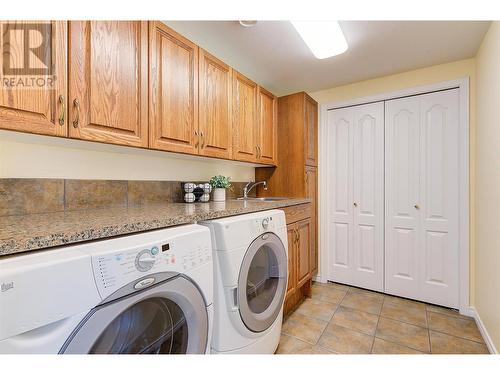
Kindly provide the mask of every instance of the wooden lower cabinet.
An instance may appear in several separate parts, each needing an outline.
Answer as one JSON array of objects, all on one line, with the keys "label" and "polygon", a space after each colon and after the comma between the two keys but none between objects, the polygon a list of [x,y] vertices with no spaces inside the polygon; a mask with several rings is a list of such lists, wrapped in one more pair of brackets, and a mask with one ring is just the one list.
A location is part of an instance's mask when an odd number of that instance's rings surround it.
[{"label": "wooden lower cabinet", "polygon": [[297,286],[300,287],[310,279],[311,279],[311,267],[310,263],[311,255],[311,218],[310,218],[295,223],[297,236],[296,243],[296,247],[297,261],[296,265],[297,273]]},{"label": "wooden lower cabinet", "polygon": [[318,227],[317,223],[318,219],[317,200],[318,181],[317,178],[317,168],[315,167],[306,166],[305,176],[306,180],[306,197],[311,199],[311,259],[310,257],[311,273],[314,277],[318,272],[319,257],[318,256]]},{"label": "wooden lower cabinet", "polygon": [[287,222],[288,250],[288,281],[287,292],[285,298],[284,313],[285,315],[291,311],[302,301],[305,296],[310,296],[312,279],[311,268],[311,238],[312,228],[310,204],[287,207],[284,209]]},{"label": "wooden lower cabinet", "polygon": [[288,279],[287,290],[285,298],[287,300],[294,294],[296,289],[295,274],[295,266],[294,266],[296,262],[295,257],[295,250],[294,252],[295,244],[295,226],[296,225],[292,224],[287,226],[288,248]]}]

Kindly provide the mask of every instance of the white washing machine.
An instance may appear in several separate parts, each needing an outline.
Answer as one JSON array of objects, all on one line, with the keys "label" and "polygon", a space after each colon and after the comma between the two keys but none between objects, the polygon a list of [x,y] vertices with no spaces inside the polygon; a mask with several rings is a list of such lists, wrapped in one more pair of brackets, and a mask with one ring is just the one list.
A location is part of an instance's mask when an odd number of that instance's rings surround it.
[{"label": "white washing machine", "polygon": [[287,286],[287,251],[288,247],[285,217],[284,212],[279,210],[272,210],[262,212],[230,217],[199,223],[208,226],[211,231],[214,254],[214,325],[212,340],[212,353],[260,354],[274,353],[279,343],[282,323],[283,304]]},{"label": "white washing machine", "polygon": [[0,353],[127,353],[156,353],[160,354],[209,353],[213,311],[213,270],[210,232],[205,226],[186,225],[30,254],[0,258]]}]

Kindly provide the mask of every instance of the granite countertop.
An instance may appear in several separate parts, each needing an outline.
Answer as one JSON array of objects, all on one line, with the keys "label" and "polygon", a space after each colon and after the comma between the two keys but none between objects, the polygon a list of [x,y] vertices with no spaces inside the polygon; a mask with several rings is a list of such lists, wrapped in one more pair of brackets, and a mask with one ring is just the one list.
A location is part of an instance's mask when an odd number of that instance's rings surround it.
[{"label": "granite countertop", "polygon": [[219,203],[214,202],[189,204],[183,203],[173,203],[155,204],[124,208],[95,209],[37,214],[0,217],[0,256],[93,240],[183,224],[193,223],[200,221],[291,206],[310,202],[310,199],[287,199],[276,201],[247,201],[229,200]]}]

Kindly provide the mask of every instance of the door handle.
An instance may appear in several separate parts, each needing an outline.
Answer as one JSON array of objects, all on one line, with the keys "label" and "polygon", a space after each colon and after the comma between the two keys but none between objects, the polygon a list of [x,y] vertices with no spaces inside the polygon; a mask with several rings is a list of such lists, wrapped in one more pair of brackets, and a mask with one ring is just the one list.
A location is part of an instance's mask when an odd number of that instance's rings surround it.
[{"label": "door handle", "polygon": [[200,133],[202,141],[201,149],[202,147],[202,150],[205,146],[205,137],[203,131],[201,132]]},{"label": "door handle", "polygon": [[59,125],[64,125],[65,121],[65,99],[63,95],[60,95],[59,98],[59,102],[61,105],[61,110],[59,118]]},{"label": "door handle", "polygon": [[196,131],[194,132],[195,138],[195,148],[197,148],[199,144],[199,138],[198,131]]},{"label": "door handle", "polygon": [[420,206],[417,204],[416,205],[415,203],[414,208],[418,210],[420,209]]},{"label": "door handle", "polygon": [[73,103],[75,108],[76,108],[76,117],[74,121],[73,122],[73,126],[76,128],[78,128],[79,124],[80,110],[80,104],[78,99],[74,99]]},{"label": "door handle", "polygon": [[353,203],[354,207],[358,207],[358,204],[355,202]]}]

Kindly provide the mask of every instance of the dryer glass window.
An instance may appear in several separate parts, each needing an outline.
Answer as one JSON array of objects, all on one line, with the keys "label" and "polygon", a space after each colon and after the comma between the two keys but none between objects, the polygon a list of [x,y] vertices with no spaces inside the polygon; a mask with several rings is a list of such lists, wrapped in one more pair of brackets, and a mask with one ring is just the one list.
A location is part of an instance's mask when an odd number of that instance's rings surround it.
[{"label": "dryer glass window", "polygon": [[90,353],[103,354],[137,354],[141,353],[148,354],[183,354],[187,352],[188,338],[188,325],[182,309],[174,302],[165,298],[152,297],[138,302],[121,313],[108,325],[91,348]]},{"label": "dryer glass window", "polygon": [[269,246],[265,245],[257,250],[251,262],[248,273],[246,289],[246,293],[248,305],[251,311],[256,314],[260,314],[268,308],[276,296],[279,280],[279,268],[278,261],[274,252]]}]

